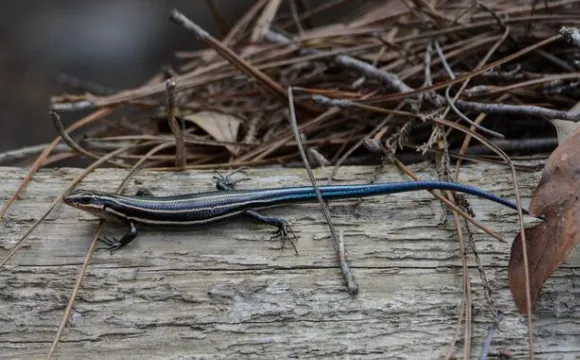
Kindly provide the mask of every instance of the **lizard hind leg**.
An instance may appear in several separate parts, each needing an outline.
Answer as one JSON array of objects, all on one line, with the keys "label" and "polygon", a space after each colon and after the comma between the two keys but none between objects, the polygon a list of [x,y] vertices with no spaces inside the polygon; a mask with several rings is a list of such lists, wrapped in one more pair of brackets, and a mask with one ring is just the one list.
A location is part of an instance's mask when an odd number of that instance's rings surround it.
[{"label": "lizard hind leg", "polygon": [[280,249],[280,250],[284,250],[286,242],[289,242],[294,250],[296,255],[299,254],[296,246],[297,238],[295,234],[287,221],[283,219],[279,218],[280,222],[278,229],[275,233],[271,238],[271,240],[280,239],[282,243]]},{"label": "lizard hind leg", "polygon": [[[284,249],[287,241],[289,242],[297,255],[299,254],[296,246],[297,238],[295,234],[292,230],[287,220],[280,218],[266,215],[254,210],[245,210],[244,214],[259,222],[277,227],[277,230],[271,238],[271,239],[280,239],[282,242],[280,249]],[[216,185],[217,189],[223,191],[233,191],[236,183],[247,180],[249,178],[244,178],[236,180],[232,180],[232,175],[240,172],[243,173],[243,169],[239,169],[225,175],[216,171],[216,175],[213,176],[216,181]]]},{"label": "lizard hind leg", "polygon": [[281,250],[285,249],[286,242],[289,242],[297,255],[298,255],[298,251],[296,246],[297,238],[295,234],[291,228],[287,220],[282,218],[264,215],[256,211],[252,210],[247,210],[245,214],[262,223],[277,227],[277,229],[273,235],[270,240],[276,239],[280,239],[282,242],[280,249]]}]

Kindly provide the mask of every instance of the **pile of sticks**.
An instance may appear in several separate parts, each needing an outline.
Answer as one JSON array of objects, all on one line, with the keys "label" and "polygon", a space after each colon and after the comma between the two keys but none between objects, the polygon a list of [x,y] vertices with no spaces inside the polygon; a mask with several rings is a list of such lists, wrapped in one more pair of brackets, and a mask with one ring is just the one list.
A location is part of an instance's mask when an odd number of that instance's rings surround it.
[{"label": "pile of sticks", "polygon": [[[579,121],[580,115],[568,109],[575,105],[580,76],[576,44],[564,41],[572,39],[580,8],[579,1],[568,0],[551,2],[505,1],[443,1],[436,7],[425,1],[393,1],[370,2],[361,8],[358,1],[337,1],[315,2],[309,9],[300,1],[261,1],[256,2],[234,26],[228,27],[215,4],[212,11],[226,36],[211,35],[175,9],[169,19],[192,34],[192,43],[202,41],[207,45],[202,50],[177,53],[183,64],[176,69],[165,69],[139,88],[111,93],[101,86],[80,95],[63,95],[52,98],[52,109],[59,112],[93,109],[95,113],[71,126],[82,138],[80,145],[96,158],[123,147],[132,148],[110,160],[110,164],[131,168],[149,150],[161,146],[144,161],[144,167],[160,169],[234,167],[281,164],[288,166],[301,164],[295,141],[303,141],[313,166],[379,163],[396,159],[407,162],[438,158],[457,158],[475,161],[496,161],[487,143],[471,144],[472,134],[479,133],[513,156],[543,156],[558,144],[550,120]],[[291,88],[301,139],[293,137],[289,118],[289,90]],[[317,18],[347,8],[350,15],[334,23],[322,23]],[[60,154],[54,162],[68,157]],[[441,122],[455,123],[454,128]]]}]

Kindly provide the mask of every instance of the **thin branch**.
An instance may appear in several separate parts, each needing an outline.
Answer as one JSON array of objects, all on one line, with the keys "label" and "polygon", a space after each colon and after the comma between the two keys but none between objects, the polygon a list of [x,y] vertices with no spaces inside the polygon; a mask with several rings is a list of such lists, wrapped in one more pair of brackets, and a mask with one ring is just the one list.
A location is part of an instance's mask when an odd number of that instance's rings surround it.
[{"label": "thin branch", "polygon": [[278,9],[282,2],[282,0],[269,0],[269,3],[265,7],[261,15],[257,20],[255,28],[250,37],[250,41],[254,43],[259,41],[270,28],[272,22],[277,13]]},{"label": "thin branch", "polygon": [[328,208],[316,183],[316,181],[309,164],[307,156],[302,143],[299,129],[297,124],[295,112],[294,111],[293,92],[291,87],[288,87],[290,115],[290,122],[297,144],[300,153],[306,170],[310,178],[313,188],[316,193],[329,227],[334,247],[345,282],[346,282],[349,293],[354,296],[358,293],[359,286],[355,281],[354,276],[344,256],[340,256],[340,247],[338,237]]},{"label": "thin branch", "polygon": [[[472,299],[469,269],[466,256],[466,251],[463,234],[461,226],[460,218],[457,213],[453,212],[454,224],[456,228],[458,237],[460,255],[462,263],[463,276],[464,280],[463,289],[464,287],[463,293],[465,297],[465,302],[461,302],[464,307],[465,305],[465,319],[464,342],[464,359],[469,359],[471,352],[471,339],[472,317]],[[454,202],[452,193],[447,190],[447,194],[450,201]]]},{"label": "thin branch", "polygon": [[219,28],[222,35],[224,35],[229,34],[231,29],[230,28],[224,15],[217,5],[215,0],[206,0],[206,2],[218,27]]},{"label": "thin branch", "polygon": [[[100,156],[94,153],[88,151],[83,148],[75,142],[65,130],[63,125],[58,114],[54,111],[50,111],[50,115],[53,121],[53,124],[57,130],[62,140],[74,151],[83,156],[97,160],[101,158]],[[107,162],[113,165],[123,168],[128,168],[131,167],[124,163],[115,161],[111,159],[107,159]]]},{"label": "thin branch", "polygon": [[175,92],[176,84],[174,79],[170,79],[166,81],[167,93],[168,97],[167,104],[167,112],[168,122],[172,132],[175,138],[176,149],[175,160],[175,165],[177,169],[182,170],[186,167],[187,163],[187,150],[184,143],[183,133],[175,117]]},{"label": "thin branch", "polygon": [[301,35],[304,33],[304,29],[301,23],[297,7],[298,7],[296,3],[297,0],[289,0],[289,5],[292,17],[299,34]]}]

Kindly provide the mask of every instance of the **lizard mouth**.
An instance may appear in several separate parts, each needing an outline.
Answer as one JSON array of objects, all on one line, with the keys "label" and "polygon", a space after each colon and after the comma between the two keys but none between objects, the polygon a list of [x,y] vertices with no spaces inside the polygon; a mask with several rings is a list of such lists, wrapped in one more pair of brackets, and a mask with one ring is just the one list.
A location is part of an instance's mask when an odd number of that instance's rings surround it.
[{"label": "lizard mouth", "polygon": [[66,204],[79,210],[83,211],[92,215],[98,218],[105,218],[103,212],[104,206],[102,205],[91,203],[80,203],[73,199],[67,199],[66,197],[62,199]]}]

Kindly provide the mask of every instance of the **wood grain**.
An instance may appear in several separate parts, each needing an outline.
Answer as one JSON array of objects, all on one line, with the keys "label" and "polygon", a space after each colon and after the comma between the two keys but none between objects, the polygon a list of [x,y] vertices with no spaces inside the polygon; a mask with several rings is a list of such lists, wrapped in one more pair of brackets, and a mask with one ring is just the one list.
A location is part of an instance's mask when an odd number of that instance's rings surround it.
[{"label": "wood grain", "polygon": [[[345,290],[319,204],[307,204],[267,210],[267,214],[287,217],[298,237],[299,257],[290,249],[278,251],[279,242],[269,242],[272,228],[241,219],[186,231],[143,230],[135,242],[112,256],[107,252],[96,252],[70,321],[55,355],[59,359],[268,359],[280,358],[321,359],[442,359],[454,332],[462,293],[462,273],[453,221],[443,222],[442,206],[425,191],[364,199],[357,208],[355,200],[332,203],[331,210],[336,226],[344,230],[349,259],[360,287],[360,294],[352,299]],[[35,231],[25,247],[0,273],[0,359],[42,359],[48,350],[97,222],[91,216],[62,205]],[[500,329],[495,332],[491,352],[508,351],[514,359],[527,358],[527,333],[525,320],[515,309],[507,284],[508,248],[517,231],[516,213],[499,205],[468,196],[478,219],[509,241],[504,244],[475,229],[474,238],[498,308],[506,314]],[[576,251],[547,283],[534,314],[537,359],[580,358],[580,284],[578,276],[580,257]],[[80,169],[53,169],[40,172],[3,221],[0,233],[0,254],[4,255]],[[128,194],[145,185],[158,195],[213,190],[212,172],[157,173],[141,172],[131,183]],[[507,168],[480,164],[463,169],[462,181],[508,198],[513,198],[513,189]],[[473,358],[478,358],[491,318],[477,269],[470,255],[474,304]],[[309,184],[305,173],[298,169],[249,170],[250,181],[239,183],[240,188],[274,187]],[[80,187],[113,191],[127,171],[104,169],[93,173]],[[1,168],[0,200],[6,201],[26,173],[21,169]],[[373,168],[352,167],[341,170],[338,183],[362,183],[372,178]],[[519,173],[520,184],[525,206],[541,173]],[[425,178],[436,178],[429,164],[412,167]],[[380,181],[399,181],[407,179],[394,170],[380,177]],[[118,235],[126,229],[112,225],[105,232]],[[321,180],[325,173],[316,172]]]}]

